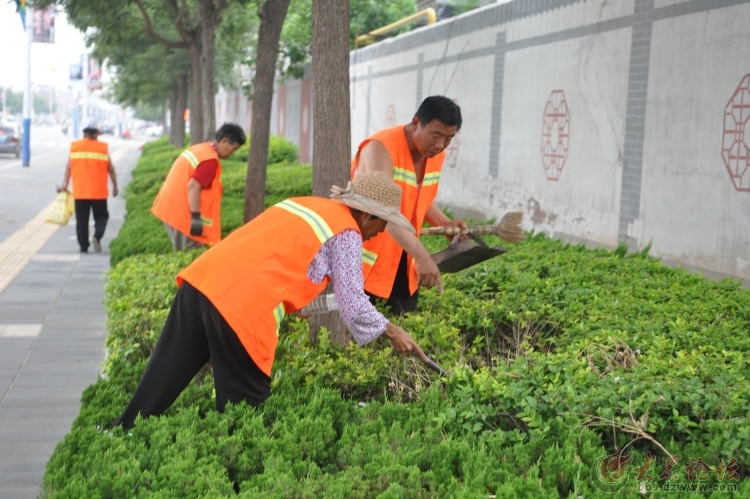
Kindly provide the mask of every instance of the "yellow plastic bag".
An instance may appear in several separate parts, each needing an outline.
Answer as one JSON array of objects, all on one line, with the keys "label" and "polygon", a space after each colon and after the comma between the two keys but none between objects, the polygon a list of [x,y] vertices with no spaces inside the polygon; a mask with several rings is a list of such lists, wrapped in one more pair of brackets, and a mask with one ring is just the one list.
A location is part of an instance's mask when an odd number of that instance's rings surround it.
[{"label": "yellow plastic bag", "polygon": [[68,221],[75,211],[75,207],[73,198],[70,192],[66,190],[62,190],[58,195],[48,216],[45,221],[49,223],[60,225],[67,225]]}]

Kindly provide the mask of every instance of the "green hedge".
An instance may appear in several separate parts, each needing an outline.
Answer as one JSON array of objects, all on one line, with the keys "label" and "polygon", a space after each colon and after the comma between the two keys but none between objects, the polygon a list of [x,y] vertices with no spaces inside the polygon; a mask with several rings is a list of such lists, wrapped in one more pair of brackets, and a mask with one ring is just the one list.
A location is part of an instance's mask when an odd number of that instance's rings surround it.
[{"label": "green hedge", "polygon": [[[84,392],[80,414],[51,457],[43,483],[43,497],[317,497],[410,498],[435,497],[641,497],[633,470],[649,452],[658,458],[650,473],[658,485],[665,451],[682,456],[676,468],[680,482],[687,482],[685,465],[699,457],[712,466],[735,458],[741,480],[736,497],[750,496],[750,422],[747,412],[750,383],[749,337],[750,293],[733,281],[710,281],[682,269],[666,267],[643,252],[632,255],[563,244],[537,234],[494,260],[445,278],[445,294],[426,289],[421,295],[421,312],[397,320],[442,365],[454,372],[452,378],[440,379],[412,359],[395,354],[385,339],[364,347],[332,345],[325,333],[311,346],[307,322],[292,316],[283,321],[272,384],[274,394],[257,410],[241,404],[217,414],[210,368],[201,372],[164,416],[139,420],[131,433],[107,429],[127,404],[157,338],[176,289],[174,275],[201,252],[127,257],[111,271],[107,285],[108,353],[103,378]],[[635,456],[626,485],[615,495],[595,488],[591,475],[603,457],[624,446]],[[728,497],[729,493],[706,494],[676,493],[668,497]],[[445,244],[444,238],[424,238],[433,251]],[[717,474],[711,473],[708,484],[717,483]]]}]

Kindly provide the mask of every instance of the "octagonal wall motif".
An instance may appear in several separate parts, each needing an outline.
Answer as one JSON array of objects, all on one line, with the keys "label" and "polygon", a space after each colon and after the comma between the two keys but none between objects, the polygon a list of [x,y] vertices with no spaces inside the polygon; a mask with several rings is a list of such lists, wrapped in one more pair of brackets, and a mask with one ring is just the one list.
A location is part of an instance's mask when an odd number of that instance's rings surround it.
[{"label": "octagonal wall motif", "polygon": [[745,135],[746,126],[750,117],[750,74],[746,74],[743,78],[724,109],[724,122],[722,146],[722,158],[736,191],[750,192],[750,151],[749,138]]},{"label": "octagonal wall motif", "polygon": [[542,144],[541,148],[543,164],[545,175],[548,180],[558,181],[568,156],[570,125],[570,114],[563,90],[552,90],[544,109],[542,124]]}]

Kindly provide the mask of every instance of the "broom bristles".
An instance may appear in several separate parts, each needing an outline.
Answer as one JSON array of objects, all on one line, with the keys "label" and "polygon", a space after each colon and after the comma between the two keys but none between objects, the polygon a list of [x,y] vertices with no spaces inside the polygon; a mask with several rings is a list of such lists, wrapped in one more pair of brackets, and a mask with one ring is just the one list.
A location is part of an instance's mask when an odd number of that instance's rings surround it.
[{"label": "broom bristles", "polygon": [[508,212],[503,217],[497,227],[495,234],[502,239],[512,243],[516,243],[525,240],[526,236],[521,226],[523,218],[523,212]]}]

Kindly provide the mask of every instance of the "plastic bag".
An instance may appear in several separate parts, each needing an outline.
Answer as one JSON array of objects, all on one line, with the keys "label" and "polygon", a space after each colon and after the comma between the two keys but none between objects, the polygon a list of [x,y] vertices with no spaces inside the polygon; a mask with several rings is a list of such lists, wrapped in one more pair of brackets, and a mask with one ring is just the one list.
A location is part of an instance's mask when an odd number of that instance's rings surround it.
[{"label": "plastic bag", "polygon": [[68,221],[75,211],[75,207],[73,198],[70,192],[66,190],[61,190],[54,203],[52,208],[45,221],[49,223],[60,225],[67,225]]}]

